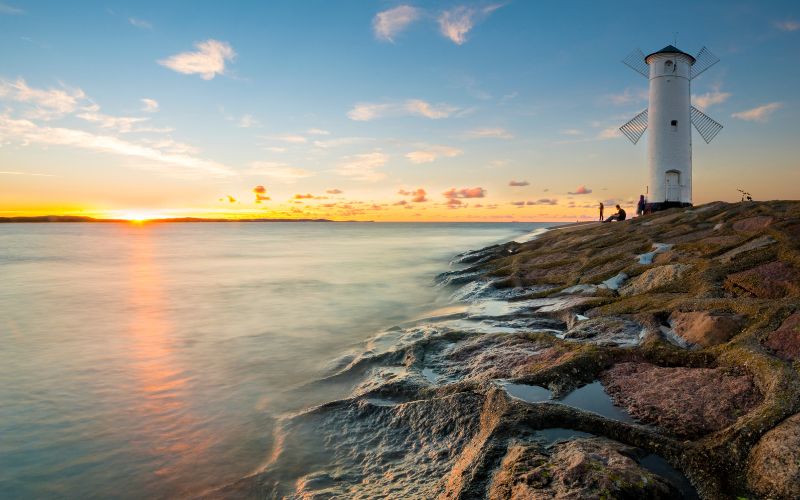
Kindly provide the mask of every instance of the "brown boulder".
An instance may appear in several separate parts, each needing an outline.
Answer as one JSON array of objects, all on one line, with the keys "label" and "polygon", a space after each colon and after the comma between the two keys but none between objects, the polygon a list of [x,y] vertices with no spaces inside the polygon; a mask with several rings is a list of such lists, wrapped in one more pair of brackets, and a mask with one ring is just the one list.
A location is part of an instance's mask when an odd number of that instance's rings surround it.
[{"label": "brown boulder", "polygon": [[724,263],[728,263],[738,256],[742,254],[774,244],[776,241],[768,235],[765,235],[750,241],[727,252],[716,258]]},{"label": "brown boulder", "polygon": [[800,293],[800,273],[784,262],[775,261],[744,271],[729,275],[725,281],[725,287],[737,293],[744,292],[758,298],[773,299],[782,298],[788,295],[795,295]]},{"label": "brown boulder", "polygon": [[667,368],[639,362],[618,363],[603,374],[600,379],[616,405],[625,407],[631,415],[646,423],[656,424],[663,429],[677,436],[691,438],[722,429],[734,423],[738,417],[753,408],[762,399],[748,375],[730,375],[720,369],[698,368]]},{"label": "brown boulder", "polygon": [[747,218],[734,222],[732,227],[736,231],[746,233],[752,233],[757,232],[765,228],[771,224],[774,218],[770,216],[756,216]]},{"label": "brown boulder", "polygon": [[684,264],[677,264],[677,263],[654,267],[644,272],[622,287],[619,291],[620,296],[630,296],[642,294],[668,285],[679,279],[691,266]]},{"label": "brown boulder", "polygon": [[537,445],[531,446],[519,445],[511,446],[491,482],[488,495],[490,499],[542,499],[547,498],[570,499],[598,498],[675,498],[680,495],[667,481],[640,466],[631,456],[635,456],[637,449],[603,438],[579,439],[555,445],[553,453],[549,456]]},{"label": "brown boulder", "polygon": [[785,319],[778,329],[770,334],[765,344],[770,349],[778,356],[783,359],[791,361],[800,358],[800,312],[796,312]]},{"label": "brown boulder", "polygon": [[744,325],[744,316],[738,315],[703,311],[687,312],[676,312],[670,315],[669,322],[675,333],[689,343],[702,347],[708,347],[721,344],[726,342],[740,331]]},{"label": "brown boulder", "polygon": [[796,414],[765,434],[751,451],[748,462],[747,479],[749,487],[762,498],[772,498],[793,499],[800,498],[800,414]]}]

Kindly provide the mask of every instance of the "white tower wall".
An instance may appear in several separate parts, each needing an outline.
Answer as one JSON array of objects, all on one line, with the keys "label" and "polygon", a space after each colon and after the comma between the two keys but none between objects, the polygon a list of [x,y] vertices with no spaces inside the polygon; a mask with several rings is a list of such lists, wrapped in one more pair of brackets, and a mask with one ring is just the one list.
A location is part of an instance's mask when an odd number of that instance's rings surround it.
[{"label": "white tower wall", "polygon": [[683,203],[692,203],[691,126],[690,111],[691,102],[690,85],[690,71],[692,60],[688,55],[672,53],[657,53],[648,57],[646,61],[649,66],[648,150],[649,180],[648,203],[659,203],[667,201],[675,201]]}]

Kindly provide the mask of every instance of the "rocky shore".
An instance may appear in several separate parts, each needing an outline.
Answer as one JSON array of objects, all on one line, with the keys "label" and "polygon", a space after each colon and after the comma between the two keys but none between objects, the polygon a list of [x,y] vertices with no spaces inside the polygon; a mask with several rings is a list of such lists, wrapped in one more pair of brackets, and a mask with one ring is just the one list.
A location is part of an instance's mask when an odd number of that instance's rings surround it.
[{"label": "rocky shore", "polygon": [[459,305],[430,318],[386,330],[363,351],[345,359],[313,388],[346,387],[350,396],[283,418],[275,451],[263,469],[210,495],[214,497],[319,498],[738,498],[800,498],[800,201],[759,203],[713,203],[688,209],[675,209],[619,223],[588,223],[554,229],[527,243],[512,242],[462,254],[438,280]]}]

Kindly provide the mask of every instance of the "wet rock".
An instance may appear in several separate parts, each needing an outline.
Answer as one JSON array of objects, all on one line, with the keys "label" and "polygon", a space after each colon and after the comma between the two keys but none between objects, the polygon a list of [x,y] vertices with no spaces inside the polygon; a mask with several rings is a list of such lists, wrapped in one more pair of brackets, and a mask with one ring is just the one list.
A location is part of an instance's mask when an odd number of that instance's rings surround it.
[{"label": "wet rock", "polygon": [[574,295],[583,296],[593,296],[597,294],[598,290],[598,285],[588,284],[579,284],[569,287],[568,287],[553,295],[554,296]]},{"label": "wet rock", "polygon": [[641,467],[634,458],[638,450],[613,441],[600,438],[574,440],[554,445],[549,454],[538,446],[521,444],[510,447],[492,480],[488,496],[492,499],[532,499],[547,498],[570,499],[597,498],[674,498],[680,496],[672,485],[662,478]]},{"label": "wet rock", "polygon": [[766,340],[765,345],[781,358],[790,361],[800,358],[800,312],[796,312],[785,319],[778,329],[770,334]]},{"label": "wet rock", "polygon": [[723,254],[716,259],[724,263],[729,263],[736,257],[747,252],[761,248],[774,244],[776,241],[771,237],[766,235],[750,241]]},{"label": "wet rock", "polygon": [[512,243],[502,245],[494,245],[478,250],[473,250],[460,254],[451,260],[451,264],[478,264],[486,261],[495,258],[505,255],[511,255],[517,251],[519,245]]},{"label": "wet rock", "polygon": [[725,281],[725,287],[738,294],[744,294],[766,299],[776,299],[800,294],[800,273],[789,265],[780,261],[775,261],[744,271],[729,275]]},{"label": "wet rock", "polygon": [[467,283],[480,278],[483,274],[483,271],[472,269],[466,269],[464,270],[458,270],[441,273],[435,277],[435,281],[438,285],[442,286],[459,285]]},{"label": "wet rock", "polygon": [[480,430],[480,413],[483,406],[483,397],[474,393],[459,393],[454,395],[394,405],[377,404],[365,399],[355,399],[331,403],[292,417],[283,422],[273,461],[261,472],[223,490],[218,497],[239,498],[246,496],[274,498],[386,498],[433,498],[442,492],[443,486],[439,480],[449,472],[462,449]]},{"label": "wet rock", "polygon": [[730,375],[720,369],[698,368],[667,368],[639,362],[618,363],[602,374],[601,380],[616,404],[625,407],[631,415],[646,423],[656,424],[667,432],[680,437],[693,438],[727,427],[755,406],[762,398],[748,375]]},{"label": "wet rock", "polygon": [[631,347],[639,345],[645,334],[644,326],[635,321],[621,317],[605,316],[585,320],[578,323],[564,334],[564,339],[582,342],[589,342],[606,346]]},{"label": "wet rock", "polygon": [[736,221],[732,226],[735,231],[745,233],[754,233],[760,231],[770,225],[774,218],[770,216],[755,216]]},{"label": "wet rock", "polygon": [[759,495],[765,498],[795,499],[800,497],[800,414],[796,414],[765,434],[751,451],[748,462],[747,481],[750,488]]},{"label": "wet rock", "polygon": [[539,369],[555,366],[572,358],[573,354],[569,349],[555,346],[548,342],[531,340],[521,335],[485,335],[456,344],[453,349],[437,359],[426,360],[426,364],[444,377],[454,380],[481,380],[504,379],[521,377]]},{"label": "wet rock", "polygon": [[741,331],[745,323],[745,318],[740,315],[721,313],[715,313],[706,311],[680,312],[676,311],[670,315],[669,322],[675,334],[691,345],[702,347],[708,347],[724,343]]},{"label": "wet rock", "polygon": [[679,279],[692,267],[690,265],[677,263],[655,267],[646,271],[629,282],[619,289],[619,294],[626,297],[641,294],[667,286]]}]

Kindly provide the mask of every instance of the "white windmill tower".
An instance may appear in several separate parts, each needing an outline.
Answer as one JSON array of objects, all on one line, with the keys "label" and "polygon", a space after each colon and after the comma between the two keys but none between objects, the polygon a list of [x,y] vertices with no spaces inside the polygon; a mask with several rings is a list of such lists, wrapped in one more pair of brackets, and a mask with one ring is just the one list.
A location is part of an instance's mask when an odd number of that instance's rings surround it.
[{"label": "white windmill tower", "polygon": [[649,80],[649,107],[619,128],[633,144],[637,143],[645,131],[649,129],[648,140],[649,190],[647,212],[674,207],[692,206],[692,175],[691,122],[706,142],[710,142],[724,127],[691,105],[690,85],[692,80],[719,61],[706,47],[702,48],[696,57],[669,45],[646,56],[637,48],[622,62]]}]

